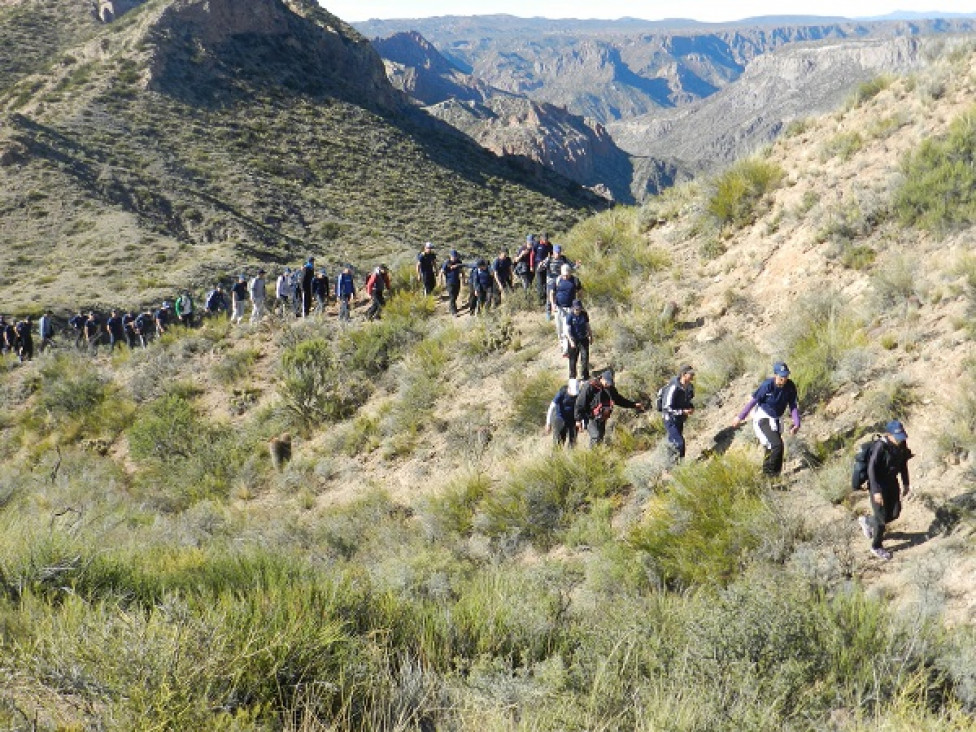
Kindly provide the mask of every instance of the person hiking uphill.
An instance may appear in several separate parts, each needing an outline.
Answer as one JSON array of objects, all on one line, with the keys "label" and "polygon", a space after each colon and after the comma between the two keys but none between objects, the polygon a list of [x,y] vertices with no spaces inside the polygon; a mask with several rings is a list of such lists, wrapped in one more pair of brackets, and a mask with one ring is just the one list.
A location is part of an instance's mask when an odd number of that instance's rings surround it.
[{"label": "person hiking uphill", "polygon": [[436,254],[433,249],[433,243],[428,241],[424,245],[423,250],[417,255],[416,270],[418,280],[422,285],[425,295],[432,295],[434,289],[436,284],[437,264],[437,259]]},{"label": "person hiking uphill", "polygon": [[554,446],[567,445],[571,448],[575,447],[577,435],[575,416],[575,405],[579,390],[576,378],[570,378],[567,383],[560,388],[550,404],[547,412],[545,429],[547,434],[553,434]]},{"label": "person hiking uphill", "polygon": [[366,312],[366,318],[370,321],[381,318],[381,312],[386,303],[385,293],[391,290],[391,283],[386,264],[376,267],[368,277],[365,288],[367,295],[371,298],[371,303]]},{"label": "person hiking uphill", "polygon": [[[860,516],[858,521],[864,535],[872,541],[871,552],[882,560],[891,560],[891,553],[882,546],[886,526],[899,517],[901,510],[901,497],[907,497],[910,491],[910,480],[907,462],[913,456],[907,445],[907,434],[902,423],[894,419],[886,425],[884,438],[874,441],[867,459],[868,486],[872,516]],[[899,491],[899,478],[901,482],[901,491]]]},{"label": "person hiking uphill", "polygon": [[684,426],[687,419],[694,411],[693,403],[695,370],[691,365],[681,366],[679,373],[666,385],[661,402],[661,409],[669,443],[675,452],[679,460],[685,457],[686,444],[683,435]]},{"label": "person hiking uphill", "polygon": [[795,434],[800,428],[800,418],[796,385],[789,379],[790,372],[785,362],[780,361],[773,365],[773,376],[763,381],[750,400],[732,423],[733,428],[739,427],[754,408],[753,425],[756,436],[767,452],[763,464],[763,474],[770,477],[779,476],[782,471],[784,452],[781,417],[789,408],[792,421],[791,434]]},{"label": "person hiking uphill", "polygon": [[339,303],[339,320],[343,322],[348,322],[351,316],[350,311],[350,303],[355,299],[356,293],[355,283],[351,266],[346,265],[339,274],[336,281],[336,296]]},{"label": "person hiking uphill", "polygon": [[580,299],[573,300],[572,309],[566,320],[565,329],[568,347],[566,353],[569,364],[569,377],[573,379],[577,378],[577,364],[579,363],[582,377],[585,381],[590,378],[589,352],[593,339],[589,316]]},{"label": "person hiking uphill", "polygon": [[616,389],[614,383],[614,373],[610,370],[606,370],[597,378],[584,382],[580,389],[575,403],[574,412],[577,431],[585,429],[589,434],[591,447],[603,442],[606,430],[606,423],[615,406],[634,409],[639,412],[643,411],[642,403],[629,400],[621,395]]}]

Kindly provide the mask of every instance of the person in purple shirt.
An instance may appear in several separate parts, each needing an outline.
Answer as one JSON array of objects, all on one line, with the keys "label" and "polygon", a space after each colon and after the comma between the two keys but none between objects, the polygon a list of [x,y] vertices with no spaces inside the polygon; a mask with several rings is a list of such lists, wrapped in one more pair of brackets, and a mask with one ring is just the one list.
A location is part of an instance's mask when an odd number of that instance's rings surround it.
[{"label": "person in purple shirt", "polygon": [[766,448],[766,454],[763,464],[763,474],[772,477],[779,476],[782,471],[784,452],[784,443],[782,437],[782,416],[789,409],[792,421],[791,434],[795,434],[800,428],[800,418],[796,385],[789,379],[790,372],[786,362],[778,361],[773,366],[773,376],[763,381],[750,400],[733,421],[732,427],[738,428],[754,408],[753,424],[755,433],[759,441]]}]

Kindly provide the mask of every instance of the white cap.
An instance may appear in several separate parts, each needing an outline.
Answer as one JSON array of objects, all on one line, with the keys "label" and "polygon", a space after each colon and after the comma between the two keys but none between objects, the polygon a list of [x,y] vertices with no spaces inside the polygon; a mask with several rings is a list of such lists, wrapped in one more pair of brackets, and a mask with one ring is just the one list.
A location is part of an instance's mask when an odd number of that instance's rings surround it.
[{"label": "white cap", "polygon": [[563,264],[561,267],[561,274],[564,275],[569,275],[571,272],[571,267],[567,264]]},{"label": "white cap", "polygon": [[567,383],[567,393],[571,396],[578,396],[578,381],[574,378],[570,378]]}]

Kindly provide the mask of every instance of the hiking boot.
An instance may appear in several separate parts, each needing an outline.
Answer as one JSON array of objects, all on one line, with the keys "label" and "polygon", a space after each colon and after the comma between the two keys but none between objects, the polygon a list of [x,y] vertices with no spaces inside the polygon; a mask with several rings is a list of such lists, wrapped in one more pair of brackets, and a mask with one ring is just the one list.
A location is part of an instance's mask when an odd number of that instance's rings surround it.
[{"label": "hiking boot", "polygon": [[892,554],[887,550],[881,547],[875,548],[872,547],[870,552],[880,559],[887,561],[892,558]]},{"label": "hiking boot", "polygon": [[869,539],[872,539],[874,535],[874,530],[870,525],[866,516],[860,516],[858,519],[858,523],[865,537]]}]

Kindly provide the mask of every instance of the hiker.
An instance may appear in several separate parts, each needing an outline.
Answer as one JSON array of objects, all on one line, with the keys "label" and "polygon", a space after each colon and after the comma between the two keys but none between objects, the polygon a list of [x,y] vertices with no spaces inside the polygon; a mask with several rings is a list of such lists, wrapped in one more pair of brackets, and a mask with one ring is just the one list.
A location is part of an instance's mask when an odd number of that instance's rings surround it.
[{"label": "hiker", "polygon": [[564,268],[568,267],[571,273],[572,269],[572,265],[567,257],[562,253],[562,249],[560,245],[554,245],[552,252],[543,263],[542,267],[546,282],[545,287],[546,309],[547,319],[551,319],[556,316],[556,311],[553,304],[553,298],[552,294],[558,280],[563,274]]},{"label": "hiker", "polygon": [[257,274],[251,281],[248,286],[248,291],[252,304],[250,323],[255,324],[265,315],[266,285],[264,278],[265,273],[265,269],[259,269]]},{"label": "hiker", "polygon": [[784,452],[781,417],[789,408],[792,421],[791,434],[795,434],[801,428],[796,385],[789,379],[790,372],[785,362],[780,361],[773,364],[773,376],[763,381],[747,404],[732,423],[733,427],[738,428],[745,420],[751,410],[756,408],[753,418],[754,431],[759,441],[767,451],[763,463],[763,474],[769,477],[779,476],[782,471]]},{"label": "hiker", "polygon": [[159,309],[153,313],[153,320],[155,327],[156,336],[161,336],[165,334],[168,328],[171,316],[171,305],[168,301],[164,301]]},{"label": "hiker", "polygon": [[32,334],[32,322],[30,316],[26,316],[23,320],[18,321],[14,327],[17,343],[17,355],[21,363],[32,360],[34,353],[34,348]]},{"label": "hiker", "polygon": [[90,352],[94,355],[97,351],[97,347],[101,337],[100,327],[101,323],[99,318],[93,311],[89,311],[88,316],[84,323],[83,330],[84,337]]},{"label": "hiker", "polygon": [[572,380],[577,378],[577,366],[579,362],[582,378],[587,381],[590,377],[589,351],[593,340],[588,313],[584,308],[581,300],[577,299],[572,302],[572,309],[566,320],[565,331],[567,339],[567,346],[566,355],[569,361],[569,376]]},{"label": "hiker", "polygon": [[133,323],[133,330],[137,337],[139,342],[143,348],[147,347],[148,342],[151,337],[153,326],[153,317],[151,313],[147,311],[137,315]]},{"label": "hiker", "polygon": [[431,295],[436,285],[437,263],[437,258],[433,248],[433,243],[428,241],[424,245],[423,250],[417,255],[416,268],[418,280],[422,285],[425,295]]},{"label": "hiker", "polygon": [[220,311],[229,311],[228,304],[224,291],[219,283],[206,295],[205,307],[208,314],[212,316],[219,315]]},{"label": "hiker", "polygon": [[312,292],[316,302],[316,311],[319,315],[324,316],[329,295],[329,281],[325,269],[320,269],[313,279],[312,284]]},{"label": "hiker", "polygon": [[366,313],[367,320],[380,319],[382,310],[386,303],[385,296],[385,292],[391,290],[391,284],[387,268],[384,263],[375,268],[367,280],[366,285],[366,293],[371,298],[371,303]]},{"label": "hiker", "polygon": [[[901,510],[901,499],[908,496],[911,487],[907,461],[913,456],[907,445],[907,434],[902,423],[896,419],[887,423],[883,438],[875,441],[868,456],[867,466],[868,486],[872,516],[859,516],[858,522],[865,536],[871,540],[871,553],[883,560],[891,559],[891,552],[883,548],[882,544],[886,526],[899,517]],[[899,478],[902,484],[899,492]]]},{"label": "hiker", "polygon": [[566,335],[566,320],[571,311],[573,302],[578,299],[578,295],[582,287],[578,279],[572,273],[570,264],[562,264],[559,275],[549,290],[550,310],[555,318],[557,337],[559,341],[562,355],[568,356],[568,341]]},{"label": "hiker", "polygon": [[500,295],[503,290],[511,291],[513,288],[513,261],[509,255],[507,249],[503,248],[493,263],[491,267],[497,287],[496,292],[496,305],[500,300]]},{"label": "hiker", "polygon": [[286,315],[288,308],[294,294],[294,285],[292,275],[292,271],[290,267],[285,267],[281,275],[277,278],[275,288],[276,304],[282,318]]},{"label": "hiker", "polygon": [[313,292],[312,294],[312,283],[314,279],[315,272],[314,257],[309,256],[301,271],[300,283],[302,308],[301,313],[301,317],[308,317],[311,313]]},{"label": "hiker", "polygon": [[127,310],[125,314],[122,315],[121,319],[123,332],[126,342],[126,344],[130,350],[134,348],[137,340],[137,335],[134,329],[135,315],[131,310]]},{"label": "hiker", "polygon": [[472,295],[474,302],[470,304],[469,311],[471,315],[484,311],[492,306],[495,298],[495,280],[493,274],[489,269],[487,260],[482,258],[478,262],[476,268],[472,270],[471,281]]},{"label": "hiker", "polygon": [[231,287],[231,297],[232,309],[231,322],[235,324],[240,324],[244,316],[244,303],[249,299],[247,282],[245,274],[240,274],[237,282]]},{"label": "hiker", "polygon": [[15,353],[16,349],[16,331],[13,323],[7,321],[4,316],[0,315],[0,353]]},{"label": "hiker", "polygon": [[514,259],[514,273],[520,280],[523,290],[527,290],[531,287],[534,277],[534,273],[532,267],[532,252],[533,237],[531,234],[526,237],[526,241],[519,249]]},{"label": "hiker", "polygon": [[125,330],[122,318],[116,309],[110,310],[110,315],[105,324],[105,330],[108,335],[110,347],[110,353],[113,352],[117,344],[121,342],[125,337]]},{"label": "hiker", "polygon": [[188,290],[186,290],[175,300],[175,315],[180,324],[189,329],[193,325],[194,306],[191,294]]},{"label": "hiker", "polygon": [[43,353],[46,348],[51,345],[55,333],[53,320],[53,316],[50,310],[46,310],[39,321],[39,329],[40,339],[39,352]]},{"label": "hiker", "polygon": [[355,297],[356,292],[354,278],[351,267],[347,264],[337,277],[336,286],[336,295],[339,305],[339,320],[345,322],[350,321],[350,303]]},{"label": "hiker", "polygon": [[[80,309],[77,314],[71,317],[68,322],[70,327],[71,327],[75,330],[76,336],[74,344],[75,349],[79,349],[81,342],[84,338],[84,329],[88,319]],[[2,323],[2,316],[0,316],[0,323]]]},{"label": "hiker", "polygon": [[461,288],[464,277],[464,265],[456,249],[452,249],[448,260],[444,262],[441,268],[441,274],[448,297],[448,303],[449,313],[454,316],[458,315],[457,301]]},{"label": "hiker", "polygon": [[597,378],[583,382],[575,402],[574,413],[577,431],[587,430],[590,437],[590,447],[604,442],[607,421],[615,406],[634,409],[639,413],[643,411],[642,403],[629,400],[616,391],[613,370],[606,370]]},{"label": "hiker", "polygon": [[548,234],[544,233],[540,239],[533,239],[532,267],[539,303],[541,305],[546,305],[546,290],[547,278],[544,267],[544,264],[553,251],[548,239]]},{"label": "hiker", "polygon": [[571,448],[575,447],[577,435],[575,416],[575,405],[578,394],[578,381],[574,378],[570,378],[567,383],[560,388],[550,404],[547,412],[545,429],[547,434],[552,433],[555,446],[566,445]]},{"label": "hiker", "polygon": [[694,411],[694,387],[695,369],[690,365],[683,365],[678,373],[667,385],[664,390],[661,401],[661,410],[669,444],[679,460],[685,457],[686,446],[683,434],[684,426],[687,419]]}]

